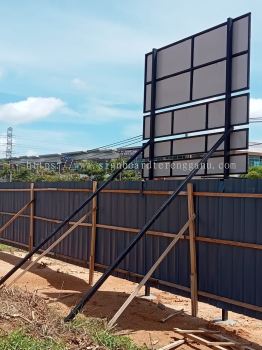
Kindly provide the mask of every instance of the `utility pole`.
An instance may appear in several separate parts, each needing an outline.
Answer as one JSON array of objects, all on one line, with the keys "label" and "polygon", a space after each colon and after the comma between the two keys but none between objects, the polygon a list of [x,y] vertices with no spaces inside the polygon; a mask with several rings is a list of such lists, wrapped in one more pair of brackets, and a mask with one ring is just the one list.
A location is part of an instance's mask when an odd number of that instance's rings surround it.
[{"label": "utility pole", "polygon": [[12,176],[11,163],[13,147],[13,129],[12,127],[8,127],[7,130],[7,134],[6,151],[6,158],[9,163],[10,170],[10,174],[9,181],[10,183],[12,180]]}]

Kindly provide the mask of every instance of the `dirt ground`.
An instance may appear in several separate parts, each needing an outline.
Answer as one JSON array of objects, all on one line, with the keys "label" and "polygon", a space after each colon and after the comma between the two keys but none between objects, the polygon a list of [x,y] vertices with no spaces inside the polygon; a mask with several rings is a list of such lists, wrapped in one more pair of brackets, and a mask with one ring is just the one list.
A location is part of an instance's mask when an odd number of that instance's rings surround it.
[{"label": "dirt ground", "polygon": [[[141,297],[135,299],[118,321],[119,333],[128,335],[139,345],[145,344],[152,349],[158,349],[180,337],[174,333],[174,328],[190,329],[205,328],[219,330],[223,335],[256,349],[262,349],[262,321],[229,312],[229,318],[235,321],[235,325],[214,325],[213,320],[221,316],[221,310],[207,304],[199,303],[199,314],[197,319],[190,316],[190,299],[178,296],[152,288],[151,292],[153,296],[152,300],[147,300]],[[61,315],[66,316],[79,299],[82,293],[88,290],[88,269],[66,263],[50,258],[44,258],[41,263],[37,264],[17,282],[16,286],[31,292],[36,292],[40,296],[46,298]],[[110,277],[84,309],[83,313],[88,316],[106,318],[110,319],[134,289],[137,284],[114,277]],[[22,251],[10,252],[0,252],[0,276],[2,276],[14,266],[24,254]],[[164,323],[159,321],[179,309],[184,309],[183,313],[170,319]],[[192,344],[188,345],[181,345],[178,349],[208,349],[204,346]],[[95,273],[95,280],[99,279],[100,273]]]}]

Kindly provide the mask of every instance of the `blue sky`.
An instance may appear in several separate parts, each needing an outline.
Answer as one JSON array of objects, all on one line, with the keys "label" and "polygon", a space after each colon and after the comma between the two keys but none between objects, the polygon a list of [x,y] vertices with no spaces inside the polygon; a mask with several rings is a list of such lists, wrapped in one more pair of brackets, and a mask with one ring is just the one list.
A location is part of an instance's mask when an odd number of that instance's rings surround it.
[{"label": "blue sky", "polygon": [[[247,12],[252,11],[251,91],[251,109],[252,115],[262,116],[262,39],[261,31],[262,15],[262,0],[252,0],[187,1],[163,0],[102,0],[98,1],[88,0],[7,0],[0,2],[0,41],[1,45],[0,56],[0,150],[4,156],[3,136],[8,126],[14,127],[15,145],[14,155],[51,153],[78,150],[84,150],[138,135],[142,133],[142,111],[143,89],[144,54],[154,47],[159,47],[225,21],[228,16],[235,17]],[[262,124],[252,124],[250,141],[262,141]]]}]

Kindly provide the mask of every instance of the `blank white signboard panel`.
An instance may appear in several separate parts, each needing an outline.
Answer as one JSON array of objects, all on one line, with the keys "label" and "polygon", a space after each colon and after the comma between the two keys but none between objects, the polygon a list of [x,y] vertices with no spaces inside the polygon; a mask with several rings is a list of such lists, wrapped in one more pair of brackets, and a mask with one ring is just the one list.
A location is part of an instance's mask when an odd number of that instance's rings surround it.
[{"label": "blank white signboard panel", "polygon": [[174,113],[173,134],[185,133],[190,132],[201,130],[204,130],[206,126],[206,105],[200,105],[202,106],[198,106],[191,108],[182,109],[174,111]]},{"label": "blank white signboard panel", "polygon": [[227,29],[226,25],[223,26],[195,37],[194,42],[194,66],[198,66],[225,57],[227,48],[226,49],[227,37]]},{"label": "blank white signboard panel", "polygon": [[[170,162],[158,162],[154,164],[154,177],[169,177],[170,175]],[[145,178],[149,177],[149,163],[145,164],[143,164],[143,177]]]},{"label": "blank white signboard panel", "polygon": [[[245,94],[245,95],[234,97],[231,100],[231,125],[234,126],[248,124],[249,118],[249,108],[248,104],[249,100],[249,96]],[[220,101],[216,101],[208,104],[208,129],[220,128],[225,126],[225,99]]]},{"label": "blank white signboard panel", "polygon": [[[171,134],[172,124],[172,112],[166,112],[168,113],[163,113],[155,115],[155,137],[159,137],[169,135]],[[144,132],[144,139],[150,138],[150,117],[146,117],[145,119]]]},{"label": "blank white signboard panel", "polygon": [[[246,173],[247,171],[247,155],[245,154],[240,154],[238,155],[234,155],[230,156],[230,160],[229,169],[230,174],[237,174]],[[224,171],[224,158],[222,157],[213,157],[215,158],[210,158],[207,163],[207,174],[210,175],[219,175],[219,174],[223,175]]]},{"label": "blank white signboard panel", "polygon": [[[243,150],[248,148],[248,131],[249,130],[246,129],[242,130],[238,130],[231,133],[230,140],[230,149],[233,150]],[[219,133],[221,134],[212,134],[208,136],[208,151],[211,149],[223,134],[224,133]],[[217,149],[217,151],[222,150],[224,150],[224,143],[222,143]]]},{"label": "blank white signboard panel", "polygon": [[[200,160],[201,159],[190,159],[186,160],[181,160],[172,162],[172,176],[185,176],[189,174],[194,168],[196,168]],[[197,174],[200,175],[204,175],[205,170],[204,168],[200,168]]]},{"label": "blank white signboard panel", "polygon": [[172,114],[170,111],[169,113],[165,113],[161,115],[155,117],[155,137],[164,136],[169,134],[171,130],[172,126]]},{"label": "blank white signboard panel", "polygon": [[190,154],[197,153],[201,153],[205,152],[205,138],[204,136],[200,136],[198,137],[186,138],[175,140],[173,142],[173,155]]},{"label": "blank white signboard panel", "polygon": [[248,66],[248,54],[243,55],[232,58],[232,91],[234,91],[247,88],[248,84],[249,67]]},{"label": "blank white signboard panel", "polygon": [[[221,137],[222,137],[223,133],[211,133],[205,135],[189,137],[163,141],[155,142],[154,147],[154,157],[162,157],[174,155],[187,155],[199,153],[204,153],[210,150]],[[232,132],[230,136],[230,150],[243,150],[248,148],[248,129],[240,129]],[[149,145],[144,151],[144,158],[149,158]],[[224,141],[217,149],[217,151],[224,151]]]},{"label": "blank white signboard panel", "polygon": [[[178,134],[182,134],[210,129],[223,128],[225,125],[225,100],[223,99],[198,105],[192,107],[188,107],[175,110],[173,112],[157,113],[155,116],[155,137],[169,136]],[[231,99],[231,125],[236,126],[248,124],[249,120],[249,94],[245,94],[236,96]],[[144,116],[144,139],[150,138],[150,116]],[[172,128],[172,123],[173,125],[173,131]]]},{"label": "blank white signboard panel", "polygon": [[[225,93],[226,83],[226,66],[227,44],[227,26],[224,22],[223,24],[214,28],[192,36],[180,42],[172,44],[157,50],[156,91],[156,103],[155,108],[160,109],[211,97],[222,95]],[[232,54],[232,91],[240,91],[248,88],[249,82],[249,52],[250,30],[250,14],[232,20],[233,21]],[[151,106],[150,102],[152,71],[152,55],[150,52],[146,57],[145,97],[144,106],[144,112],[150,111]],[[193,73],[192,83],[192,87],[188,77]]]},{"label": "blank white signboard panel", "polygon": [[193,74],[193,99],[199,99],[204,98],[215,95],[222,94],[225,92],[226,82],[226,60],[221,62],[217,63],[201,68],[195,70]]},{"label": "blank white signboard panel", "polygon": [[159,51],[157,57],[157,79],[168,75],[186,70],[190,68],[191,64],[191,40],[187,40],[178,44]]},{"label": "blank white signboard panel", "polygon": [[233,28],[233,37],[232,48],[233,54],[235,54],[240,52],[247,51],[249,48],[250,34],[250,16],[248,15],[239,19],[234,21]]},{"label": "blank white signboard panel", "polygon": [[[186,73],[178,75],[166,79],[157,81],[156,86],[156,100],[155,104],[157,110],[173,104],[179,104],[188,101],[190,96],[190,73]],[[150,110],[151,106],[151,84],[146,86],[146,109]]]},{"label": "blank white signboard panel", "polygon": [[[184,177],[188,175],[191,171],[197,167],[201,159],[199,157],[194,159],[184,159],[184,160],[156,162],[154,165],[154,177]],[[212,175],[223,175],[225,166],[224,166],[224,156],[214,156],[208,160],[206,164],[200,165],[199,169],[196,176]],[[229,169],[230,174],[243,174],[247,172],[248,158],[248,154],[236,154],[230,156],[230,162],[226,165]],[[143,177],[146,178],[149,176],[149,163],[145,163],[143,169]]]},{"label": "blank white signboard panel", "polygon": [[[168,155],[170,155],[171,151],[171,141],[165,141],[161,142],[155,143],[154,148],[154,153],[155,157],[160,157]],[[144,158],[148,158],[149,156],[149,145],[144,151]]]},{"label": "blank white signboard panel", "polygon": [[[159,78],[189,69],[191,66],[191,39],[180,42],[180,43],[170,46],[164,49],[159,49],[157,57],[157,78]],[[151,81],[152,75],[152,53],[147,56],[147,72],[146,76],[147,82]]]}]

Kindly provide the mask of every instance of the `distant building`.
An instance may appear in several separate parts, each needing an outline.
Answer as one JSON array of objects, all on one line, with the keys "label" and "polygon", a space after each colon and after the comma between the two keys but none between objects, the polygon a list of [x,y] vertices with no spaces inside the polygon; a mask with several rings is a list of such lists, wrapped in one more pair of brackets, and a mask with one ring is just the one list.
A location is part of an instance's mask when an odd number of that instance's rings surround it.
[{"label": "distant building", "polygon": [[[58,154],[59,153],[51,154],[45,154],[37,156],[28,156],[12,157],[11,162],[13,167],[26,167],[29,169],[36,169],[42,167],[51,170],[60,172],[66,169],[77,170],[82,160],[90,160],[95,161],[99,163],[104,167],[106,167],[106,164],[111,160],[117,159],[121,157],[128,158],[132,156],[140,147],[125,147],[127,148],[107,149],[97,149],[86,151],[70,152]],[[0,161],[5,162],[7,159],[0,159]],[[138,158],[138,163],[141,158],[141,154]]]},{"label": "distant building", "polygon": [[248,150],[249,160],[249,167],[260,166],[262,166],[262,144],[258,143],[251,143]]},{"label": "distant building", "polygon": [[[84,160],[90,160],[98,162],[101,166],[106,167],[108,162],[112,160],[122,157],[129,159],[140,147],[124,147],[126,148],[108,149],[98,149],[87,151],[70,152],[59,154],[58,153],[52,154],[45,154],[37,156],[27,156],[13,157],[11,160],[12,165],[15,167],[25,166],[30,169],[36,169],[39,167],[43,167],[51,170],[60,172],[66,169],[76,170],[79,169],[80,162]],[[247,150],[249,157],[249,167],[258,166],[262,166],[262,144],[258,143],[251,143],[249,149]],[[142,153],[137,158],[136,163],[140,164],[142,159]],[[0,161],[4,162],[7,160],[2,158]]]}]

